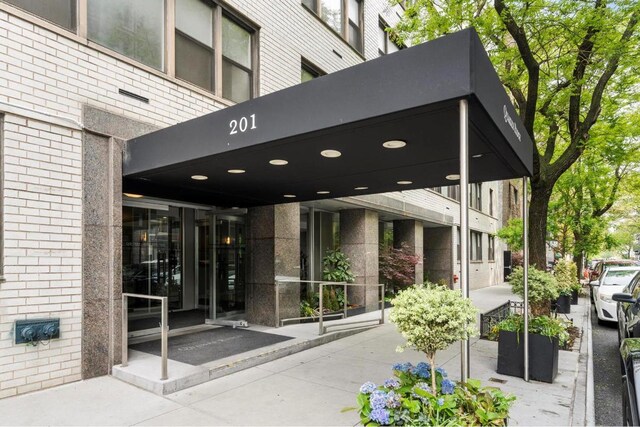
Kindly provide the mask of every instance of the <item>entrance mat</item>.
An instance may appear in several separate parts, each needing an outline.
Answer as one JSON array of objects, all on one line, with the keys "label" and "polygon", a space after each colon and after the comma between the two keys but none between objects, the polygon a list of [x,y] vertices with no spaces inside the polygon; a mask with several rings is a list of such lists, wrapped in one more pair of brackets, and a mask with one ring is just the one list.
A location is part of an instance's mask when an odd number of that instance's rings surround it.
[{"label": "entrance mat", "polygon": [[[271,334],[243,329],[234,329],[230,327],[219,327],[210,330],[177,336],[168,338],[168,358],[177,361],[197,366],[209,362],[292,339],[292,337]],[[128,346],[129,348],[159,356],[161,355],[161,340],[155,340]]]}]

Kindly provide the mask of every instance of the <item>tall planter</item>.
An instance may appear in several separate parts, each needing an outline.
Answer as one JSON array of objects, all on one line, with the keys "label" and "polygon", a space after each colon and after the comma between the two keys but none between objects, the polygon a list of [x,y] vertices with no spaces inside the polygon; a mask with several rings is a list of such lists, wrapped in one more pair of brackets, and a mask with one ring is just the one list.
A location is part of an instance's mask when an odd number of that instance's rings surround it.
[{"label": "tall planter", "polygon": [[578,303],[578,295],[579,291],[577,290],[572,290],[571,295],[571,305],[577,305]]},{"label": "tall planter", "polygon": [[556,313],[561,314],[569,314],[571,310],[571,295],[560,295],[556,301],[555,303],[556,309]]},{"label": "tall planter", "polygon": [[[529,334],[529,375],[530,379],[552,383],[556,376],[558,371],[559,348],[558,339],[536,334]],[[523,333],[519,333],[508,331],[500,331],[498,343],[498,356],[497,373],[524,378],[524,340]]]}]

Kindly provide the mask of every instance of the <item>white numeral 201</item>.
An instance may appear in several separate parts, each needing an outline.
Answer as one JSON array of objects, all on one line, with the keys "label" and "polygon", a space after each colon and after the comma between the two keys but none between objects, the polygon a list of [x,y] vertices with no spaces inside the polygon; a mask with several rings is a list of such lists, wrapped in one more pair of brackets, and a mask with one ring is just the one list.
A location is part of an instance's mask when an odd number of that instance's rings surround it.
[{"label": "white numeral 201", "polygon": [[[248,117],[243,117],[239,120],[234,119],[230,121],[229,126],[231,130],[229,134],[232,135],[239,133],[237,132],[243,133],[248,130],[252,130],[257,129],[255,117],[255,113]],[[250,121],[251,127],[248,126]]]}]

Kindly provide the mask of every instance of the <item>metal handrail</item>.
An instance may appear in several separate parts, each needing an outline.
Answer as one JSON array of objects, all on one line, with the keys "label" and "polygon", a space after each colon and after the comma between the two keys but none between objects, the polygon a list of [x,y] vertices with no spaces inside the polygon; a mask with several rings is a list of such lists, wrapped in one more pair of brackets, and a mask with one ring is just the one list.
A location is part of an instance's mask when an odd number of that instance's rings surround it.
[{"label": "metal handrail", "polygon": [[161,300],[161,321],[160,325],[161,329],[161,380],[168,380],[168,333],[169,329],[168,322],[168,297],[154,296],[150,295],[127,293],[122,293],[122,361],[121,366],[125,368],[128,364],[128,314],[127,310],[128,304],[128,297],[155,300]]},{"label": "metal handrail", "polygon": [[[279,303],[279,285],[285,283],[295,283],[300,284],[304,283],[319,284],[319,336],[327,332],[327,329],[333,326],[340,326],[372,322],[377,320],[379,324],[384,324],[384,284],[359,284],[343,282],[320,281],[314,280],[301,280],[294,277],[290,277],[280,278],[276,277],[275,282],[275,304],[276,326],[282,326],[285,321],[297,320],[301,320],[306,318],[289,318],[280,320]],[[348,318],[347,286],[363,286],[378,287],[382,289],[382,296],[380,300],[381,315],[380,319],[376,319],[348,322],[342,322],[339,324],[324,326],[323,299],[323,286],[334,286],[341,285],[344,287],[344,300],[342,318]],[[334,317],[338,315],[332,314],[328,317]]]}]

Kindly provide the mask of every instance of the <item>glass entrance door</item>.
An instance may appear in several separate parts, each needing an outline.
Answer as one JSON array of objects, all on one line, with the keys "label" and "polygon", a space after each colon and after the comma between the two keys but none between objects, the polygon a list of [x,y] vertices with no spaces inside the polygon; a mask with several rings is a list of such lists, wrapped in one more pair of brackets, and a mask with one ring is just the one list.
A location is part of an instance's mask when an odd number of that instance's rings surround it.
[{"label": "glass entrance door", "polygon": [[214,318],[236,315],[245,311],[245,294],[246,290],[245,283],[245,226],[243,217],[222,216],[216,216],[214,256],[215,260],[215,309],[212,314]]}]

